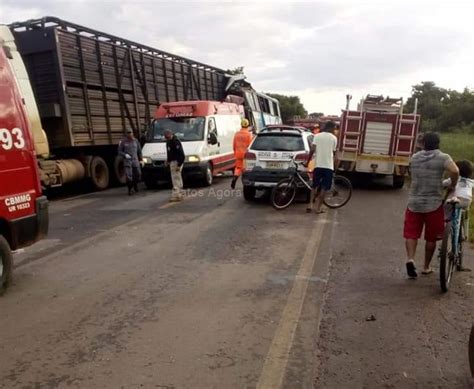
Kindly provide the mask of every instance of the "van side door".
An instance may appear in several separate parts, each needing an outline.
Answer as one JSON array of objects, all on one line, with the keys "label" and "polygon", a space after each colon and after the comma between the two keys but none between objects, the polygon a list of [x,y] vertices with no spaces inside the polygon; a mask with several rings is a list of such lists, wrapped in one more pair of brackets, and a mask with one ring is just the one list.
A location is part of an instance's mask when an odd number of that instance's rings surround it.
[{"label": "van side door", "polygon": [[206,133],[208,156],[211,157],[220,153],[220,141],[221,143],[220,135],[217,128],[216,121],[214,117],[208,117]]}]

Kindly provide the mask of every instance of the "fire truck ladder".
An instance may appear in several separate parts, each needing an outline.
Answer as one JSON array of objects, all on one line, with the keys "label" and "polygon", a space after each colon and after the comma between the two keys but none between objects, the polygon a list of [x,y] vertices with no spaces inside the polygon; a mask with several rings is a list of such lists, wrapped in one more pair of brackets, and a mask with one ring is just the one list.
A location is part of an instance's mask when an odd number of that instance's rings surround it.
[{"label": "fire truck ladder", "polygon": [[[403,102],[401,105],[396,139],[395,156],[402,156],[406,157],[412,154],[411,150],[413,150],[413,144],[416,140],[415,141],[417,126],[417,117],[416,119],[417,111],[417,100],[415,100],[414,112],[410,114],[403,114]],[[410,146],[408,151],[400,151],[399,148],[401,140],[410,140]],[[410,134],[402,134],[402,129],[404,124],[411,124]]]},{"label": "fire truck ladder", "polygon": [[[359,115],[350,115],[350,111],[348,109],[346,119],[344,125],[342,147],[343,152],[347,151],[348,152],[358,152],[360,145],[362,126],[364,114],[361,109],[359,112]],[[348,125],[349,121],[354,121],[358,123],[357,127],[357,131],[348,131]],[[348,141],[347,136],[351,137]]]}]

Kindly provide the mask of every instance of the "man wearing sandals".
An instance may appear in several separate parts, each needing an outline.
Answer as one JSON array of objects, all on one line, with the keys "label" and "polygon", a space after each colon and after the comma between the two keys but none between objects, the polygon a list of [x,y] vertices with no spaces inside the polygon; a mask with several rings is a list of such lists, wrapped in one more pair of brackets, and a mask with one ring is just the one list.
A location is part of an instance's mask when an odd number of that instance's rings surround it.
[{"label": "man wearing sandals", "polygon": [[321,209],[324,197],[326,192],[331,189],[334,173],[336,163],[335,159],[335,155],[337,148],[337,137],[331,133],[335,130],[336,126],[335,122],[329,121],[325,125],[321,133],[315,135],[308,158],[306,165],[307,167],[315,152],[316,153],[315,162],[315,168],[313,172],[313,188],[307,212],[312,212],[314,202],[316,205],[316,213],[320,214],[323,212]]},{"label": "man wearing sandals", "polygon": [[459,176],[458,168],[449,155],[444,153],[439,150],[440,139],[437,133],[426,133],[423,138],[423,149],[413,155],[410,165],[411,179],[411,184],[404,224],[404,235],[408,260],[406,264],[407,275],[414,280],[417,276],[414,260],[418,241],[424,228],[425,248],[425,259],[422,274],[428,274],[433,273],[430,264],[436,248],[436,242],[442,239],[444,230],[443,187],[442,180],[446,171],[450,178],[450,190],[456,187]]}]

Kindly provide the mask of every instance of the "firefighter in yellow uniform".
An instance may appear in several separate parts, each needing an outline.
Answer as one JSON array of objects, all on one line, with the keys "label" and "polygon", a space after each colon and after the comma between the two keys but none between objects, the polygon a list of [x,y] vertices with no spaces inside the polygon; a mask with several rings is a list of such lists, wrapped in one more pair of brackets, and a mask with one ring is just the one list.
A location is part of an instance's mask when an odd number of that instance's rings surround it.
[{"label": "firefighter in yellow uniform", "polygon": [[245,154],[249,146],[252,141],[252,135],[249,129],[249,121],[246,119],[242,119],[241,124],[241,129],[234,135],[233,144],[234,156],[236,160],[234,173],[234,177],[231,184],[231,188],[235,189],[236,182],[242,173],[242,171]]}]

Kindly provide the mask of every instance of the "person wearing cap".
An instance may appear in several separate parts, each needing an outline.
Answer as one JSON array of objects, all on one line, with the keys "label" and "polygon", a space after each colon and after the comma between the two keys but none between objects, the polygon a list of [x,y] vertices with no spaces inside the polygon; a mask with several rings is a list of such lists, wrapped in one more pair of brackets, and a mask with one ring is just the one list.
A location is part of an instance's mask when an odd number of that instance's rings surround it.
[{"label": "person wearing cap", "polygon": [[312,130],[311,130],[314,135],[315,133],[315,135],[319,133],[320,133],[320,128],[318,123],[316,123],[315,125],[314,123]]},{"label": "person wearing cap", "polygon": [[139,141],[134,136],[132,129],[126,129],[126,135],[119,144],[118,149],[118,154],[124,158],[124,169],[126,177],[126,181],[129,195],[133,195],[133,191],[138,192],[138,183],[141,177],[141,167],[140,163],[142,160],[142,153]]},{"label": "person wearing cap", "polygon": [[234,156],[236,161],[235,166],[234,173],[234,177],[231,183],[231,188],[235,189],[236,182],[242,173],[243,165],[245,154],[253,138],[251,133],[249,130],[249,121],[246,119],[242,119],[241,124],[241,129],[234,135],[233,144]]}]

